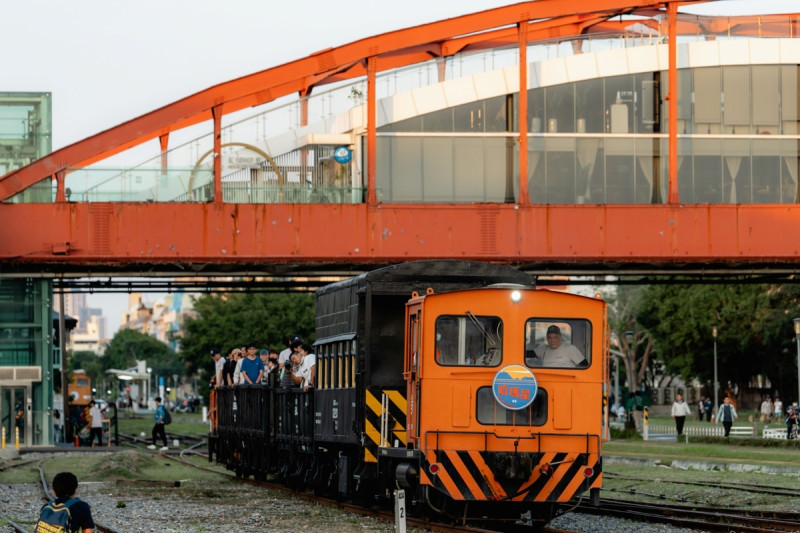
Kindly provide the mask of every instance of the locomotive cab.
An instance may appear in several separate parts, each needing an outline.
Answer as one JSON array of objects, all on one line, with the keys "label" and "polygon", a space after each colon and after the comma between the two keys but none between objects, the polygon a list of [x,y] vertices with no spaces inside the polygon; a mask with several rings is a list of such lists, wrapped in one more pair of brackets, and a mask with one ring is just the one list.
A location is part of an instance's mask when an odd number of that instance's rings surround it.
[{"label": "locomotive cab", "polygon": [[604,354],[606,306],[601,300],[543,290],[503,287],[415,295],[406,306],[406,344],[404,375],[407,385],[407,449],[381,452],[394,458],[396,482],[414,494],[414,498],[441,512],[476,518],[516,520],[523,514],[548,521],[558,505],[601,485],[601,435],[602,387],[606,371]]}]

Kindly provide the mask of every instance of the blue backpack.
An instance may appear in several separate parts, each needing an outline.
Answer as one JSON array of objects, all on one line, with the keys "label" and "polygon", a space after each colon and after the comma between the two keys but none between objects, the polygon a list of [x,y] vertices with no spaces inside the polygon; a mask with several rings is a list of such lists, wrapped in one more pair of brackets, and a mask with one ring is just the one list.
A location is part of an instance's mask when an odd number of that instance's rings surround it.
[{"label": "blue backpack", "polygon": [[34,529],[34,533],[71,533],[71,514],[69,510],[70,506],[79,500],[76,498],[72,498],[62,503],[58,503],[54,500],[49,502],[42,507],[39,518]]}]

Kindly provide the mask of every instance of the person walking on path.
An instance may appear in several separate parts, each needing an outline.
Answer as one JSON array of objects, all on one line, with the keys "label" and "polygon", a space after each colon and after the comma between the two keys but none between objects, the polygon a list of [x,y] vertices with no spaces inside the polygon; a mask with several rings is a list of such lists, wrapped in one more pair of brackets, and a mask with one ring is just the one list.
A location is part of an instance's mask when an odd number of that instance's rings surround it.
[{"label": "person walking on path", "polygon": [[54,428],[54,443],[59,443],[64,442],[64,437],[63,433],[64,421],[59,410],[55,409],[53,412]]},{"label": "person walking on path", "polygon": [[675,419],[677,434],[679,438],[682,435],[686,417],[691,414],[691,410],[688,404],[684,401],[681,393],[676,393],[676,399],[672,405],[671,416]]},{"label": "person walking on path", "polygon": [[152,439],[152,444],[147,447],[153,451],[156,447],[157,436],[160,437],[163,443],[163,447],[159,451],[164,451],[168,450],[167,439],[165,429],[166,411],[164,405],[163,407],[161,397],[155,397],[156,407],[154,417],[154,426],[151,433]]},{"label": "person walking on path", "polygon": [[794,402],[787,410],[785,421],[787,428],[787,439],[794,439],[793,426],[798,423],[798,403]]},{"label": "person walking on path", "polygon": [[90,407],[89,415],[90,419],[90,446],[94,446],[95,435],[97,438],[97,445],[102,447],[102,426],[103,416],[102,412],[94,400],[90,400]]},{"label": "person walking on path", "polygon": [[760,421],[767,425],[771,422],[773,410],[772,399],[767,395],[762,402],[760,409]]},{"label": "person walking on path", "polygon": [[729,437],[730,432],[733,422],[738,416],[735,407],[730,402],[730,398],[726,396],[723,401],[716,416],[715,424],[717,424],[721,421],[724,428],[724,436]]},{"label": "person walking on path", "polygon": [[773,419],[779,423],[780,419],[784,416],[783,407],[783,403],[776,394],[773,404]]}]

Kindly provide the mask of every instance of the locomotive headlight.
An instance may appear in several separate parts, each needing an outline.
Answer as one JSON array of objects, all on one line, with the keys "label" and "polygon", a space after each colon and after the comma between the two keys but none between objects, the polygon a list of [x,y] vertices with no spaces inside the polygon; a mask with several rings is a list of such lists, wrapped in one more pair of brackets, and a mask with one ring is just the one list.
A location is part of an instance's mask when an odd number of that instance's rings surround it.
[{"label": "locomotive headlight", "polygon": [[516,303],[520,301],[522,297],[522,295],[520,291],[515,290],[511,292],[511,298],[512,302]]}]

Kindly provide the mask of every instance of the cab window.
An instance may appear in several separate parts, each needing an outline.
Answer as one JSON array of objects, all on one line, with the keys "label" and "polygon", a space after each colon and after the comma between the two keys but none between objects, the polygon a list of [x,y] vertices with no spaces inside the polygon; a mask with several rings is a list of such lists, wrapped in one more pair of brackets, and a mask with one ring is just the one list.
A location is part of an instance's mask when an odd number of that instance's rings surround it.
[{"label": "cab window", "polygon": [[502,360],[502,350],[503,326],[500,318],[492,316],[478,316],[468,312],[466,315],[442,315],[437,318],[436,323],[435,359],[440,365],[447,366],[498,366]]},{"label": "cab window", "polygon": [[547,318],[531,318],[526,321],[525,330],[525,363],[531,367],[572,368],[587,368],[591,363],[591,324],[588,320],[582,319]]}]

